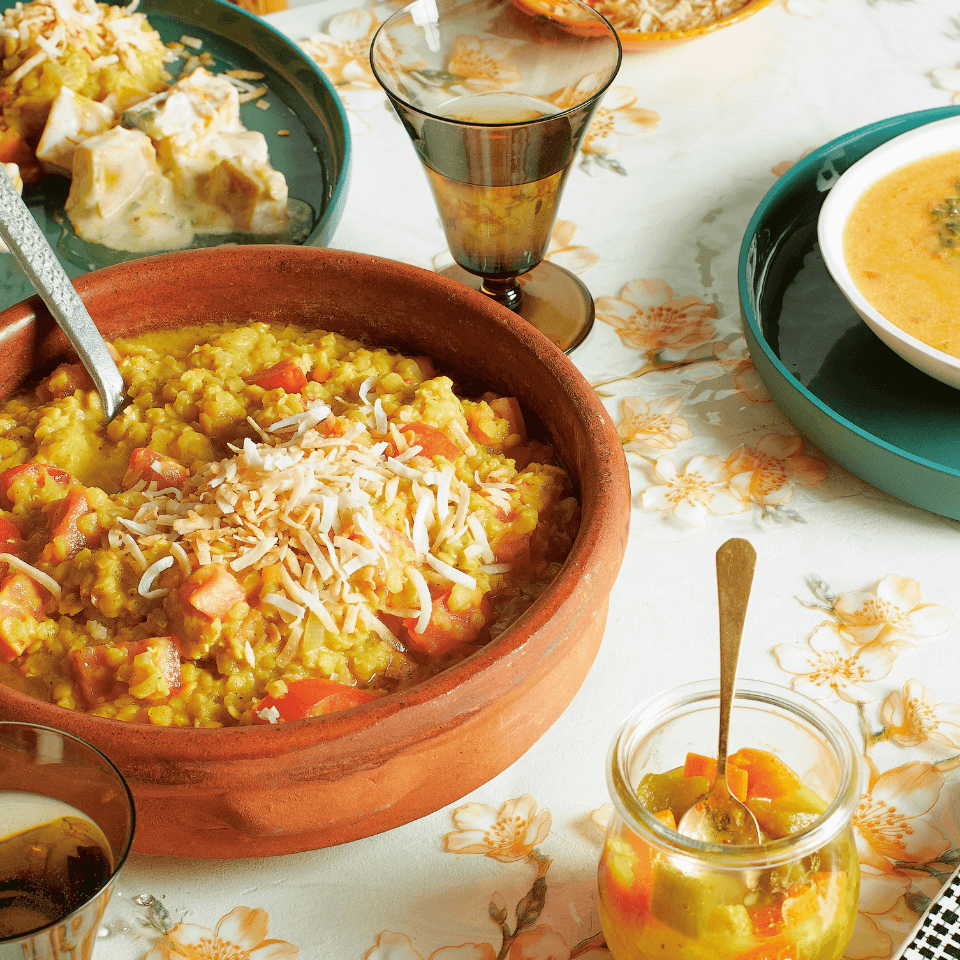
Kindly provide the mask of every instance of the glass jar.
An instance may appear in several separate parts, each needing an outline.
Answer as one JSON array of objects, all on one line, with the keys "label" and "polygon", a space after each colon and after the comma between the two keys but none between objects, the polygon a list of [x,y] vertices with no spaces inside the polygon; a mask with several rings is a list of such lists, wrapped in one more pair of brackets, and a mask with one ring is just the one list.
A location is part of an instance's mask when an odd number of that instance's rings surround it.
[{"label": "glass jar", "polygon": [[[599,869],[599,913],[607,944],[616,960],[840,960],[856,920],[859,885],[859,864],[851,823],[860,795],[860,755],[849,732],[833,715],[811,700],[781,686],[746,680],[739,682],[733,702],[730,737],[731,751],[749,747],[771,753],[799,776],[802,786],[813,790],[823,802],[824,812],[808,816],[804,827],[793,834],[752,847],[711,844],[683,837],[639,801],[636,791],[643,775],[682,769],[688,752],[715,758],[718,729],[719,691],[715,681],[683,685],[645,702],[627,720],[612,743],[607,769],[608,784],[615,809],[606,833]],[[776,814],[790,817],[790,809],[777,809]]]}]

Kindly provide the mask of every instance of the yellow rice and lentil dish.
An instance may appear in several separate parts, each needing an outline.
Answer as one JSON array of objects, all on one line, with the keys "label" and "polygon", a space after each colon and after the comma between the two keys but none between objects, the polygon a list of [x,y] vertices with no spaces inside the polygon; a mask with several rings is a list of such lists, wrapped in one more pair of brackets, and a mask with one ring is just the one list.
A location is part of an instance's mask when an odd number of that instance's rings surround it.
[{"label": "yellow rice and lentil dish", "polygon": [[109,424],[83,366],[63,363],[32,392],[5,401],[0,417],[0,682],[43,700],[96,715],[147,724],[208,727],[281,722],[343,709],[419,682],[480,649],[526,609],[556,575],[576,536],[580,512],[567,477],[546,445],[528,437],[517,400],[489,395],[468,400],[425,358],[409,358],[317,330],[274,324],[216,324],[119,339],[112,344],[132,402]]}]

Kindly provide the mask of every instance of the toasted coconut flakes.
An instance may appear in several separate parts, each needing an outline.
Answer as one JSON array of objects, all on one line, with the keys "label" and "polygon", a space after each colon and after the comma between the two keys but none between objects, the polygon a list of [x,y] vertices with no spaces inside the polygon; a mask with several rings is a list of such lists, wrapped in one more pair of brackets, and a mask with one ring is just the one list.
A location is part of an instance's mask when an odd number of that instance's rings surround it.
[{"label": "toasted coconut flakes", "polygon": [[302,605],[298,604],[281,594],[272,592],[267,594],[263,598],[263,602],[274,606],[278,609],[289,614],[298,620],[305,615],[306,610]]},{"label": "toasted coconut flakes", "polygon": [[87,629],[93,639],[100,640],[102,641],[107,639],[109,634],[104,624],[96,620],[87,620]]},{"label": "toasted coconut flakes", "polygon": [[190,575],[192,570],[189,558],[181,544],[175,541],[170,544],[171,553],[177,560],[185,577]]},{"label": "toasted coconut flakes", "polygon": [[282,667],[289,663],[298,652],[303,633],[303,625],[298,621],[291,627],[289,637],[284,645],[277,655],[276,662],[278,666]]},{"label": "toasted coconut flakes", "polygon": [[368,401],[368,392],[376,382],[376,377],[370,376],[362,382],[358,390],[358,394],[361,404],[367,405]]},{"label": "toasted coconut flakes", "polygon": [[473,535],[476,543],[482,547],[481,556],[484,563],[491,563],[495,561],[495,557],[490,546],[484,529],[478,518],[474,515],[470,515],[466,521],[468,528]]},{"label": "toasted coconut flakes", "polygon": [[472,457],[476,452],[476,448],[473,442],[468,435],[460,421],[455,418],[450,420],[446,426],[453,439],[468,457]]},{"label": "toasted coconut flakes", "polygon": [[342,630],[343,634],[348,635],[355,633],[360,611],[360,604],[354,603],[347,607],[346,613]]},{"label": "toasted coconut flakes", "polygon": [[278,709],[274,706],[268,706],[257,711],[257,716],[266,721],[272,724],[277,724],[279,721],[280,714]]},{"label": "toasted coconut flakes", "polygon": [[416,632],[422,634],[428,626],[432,612],[432,600],[427,583],[421,572],[411,565],[407,565],[406,571],[416,590],[420,607],[418,619],[414,628]]},{"label": "toasted coconut flakes", "polygon": [[156,533],[156,528],[147,524],[141,523],[121,517],[117,519],[129,530],[136,534],[143,536],[147,536]]},{"label": "toasted coconut flakes", "polygon": [[476,578],[456,568],[430,554],[425,555],[426,562],[436,571],[446,577],[453,582],[462,585],[471,590],[476,588],[477,583]]},{"label": "toasted coconut flakes", "polygon": [[51,577],[12,554],[6,553],[0,553],[0,562],[5,562],[12,568],[27,575],[36,582],[50,592],[53,597],[59,599],[61,595],[60,585]]},{"label": "toasted coconut flakes", "polygon": [[402,649],[399,641],[386,625],[376,617],[365,607],[360,607],[360,618],[366,627],[390,645],[397,649]]},{"label": "toasted coconut flakes", "polygon": [[203,46],[203,41],[198,38],[186,35],[180,37],[180,42],[185,46],[195,50],[201,50]]},{"label": "toasted coconut flakes", "polygon": [[508,563],[494,563],[490,564],[480,564],[480,571],[489,575],[497,575],[509,572],[512,568],[512,564]]},{"label": "toasted coconut flakes", "polygon": [[421,556],[426,554],[429,549],[429,531],[427,521],[428,516],[432,513],[432,504],[429,496],[425,493],[418,501],[413,524],[412,540],[415,551]]},{"label": "toasted coconut flakes", "polygon": [[260,80],[264,79],[264,75],[262,72],[243,69],[233,69],[225,71],[225,75],[241,80]]},{"label": "toasted coconut flakes", "polygon": [[121,538],[123,543],[133,556],[137,564],[141,571],[145,570],[148,565],[146,559],[139,546],[134,539],[129,533],[122,533]]},{"label": "toasted coconut flakes", "polygon": [[285,129],[281,129],[277,131],[277,136],[286,137],[290,136],[290,130]]},{"label": "toasted coconut flakes", "polygon": [[[264,111],[269,110],[270,106],[269,102],[262,100],[258,100],[255,105],[259,109]],[[264,87],[264,92],[266,92],[265,89]]]},{"label": "toasted coconut flakes", "polygon": [[166,595],[167,590],[163,588],[152,589],[153,584],[160,573],[173,566],[176,561],[172,556],[165,556],[156,561],[145,570],[138,584],[138,594],[147,599],[155,599]]},{"label": "toasted coconut flakes", "polygon": [[256,667],[256,657],[252,646],[249,641],[245,642],[244,652],[245,658],[248,664],[252,667]]}]

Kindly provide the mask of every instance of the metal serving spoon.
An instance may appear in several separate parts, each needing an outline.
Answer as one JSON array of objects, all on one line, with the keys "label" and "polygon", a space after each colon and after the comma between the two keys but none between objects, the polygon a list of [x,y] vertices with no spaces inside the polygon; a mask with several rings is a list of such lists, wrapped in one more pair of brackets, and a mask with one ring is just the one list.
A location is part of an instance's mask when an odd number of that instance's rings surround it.
[{"label": "metal serving spoon", "polygon": [[708,792],[683,815],[676,830],[683,835],[706,842],[730,845],[756,845],[762,842],[759,827],[753,813],[731,794],[726,779],[729,724],[742,634],[756,560],[755,550],[747,540],[731,539],[721,545],[716,554],[716,568],[719,608],[720,664],[720,712],[716,776]]},{"label": "metal serving spoon", "polygon": [[112,419],[127,402],[122,376],[103,338],[40,228],[5,171],[0,168],[0,236],[22,267],[32,284],[75,349],[100,394],[107,419]]}]

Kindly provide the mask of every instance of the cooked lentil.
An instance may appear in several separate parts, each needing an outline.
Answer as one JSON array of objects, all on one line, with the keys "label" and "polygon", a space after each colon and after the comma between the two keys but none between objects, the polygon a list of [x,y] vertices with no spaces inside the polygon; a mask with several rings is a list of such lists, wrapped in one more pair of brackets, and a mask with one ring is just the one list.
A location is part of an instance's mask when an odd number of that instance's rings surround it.
[{"label": "cooked lentil", "polygon": [[273,707],[296,681],[321,678],[376,696],[417,683],[479,649],[533,602],[559,570],[576,534],[580,514],[567,477],[544,444],[528,438],[516,400],[498,397],[465,398],[424,358],[404,357],[321,331],[263,323],[206,325],[116,340],[113,345],[132,403],[106,424],[98,395],[79,364],[61,365],[31,394],[8,399],[0,408],[0,561],[0,682],[65,707],[140,723],[206,727],[287,719]]}]

